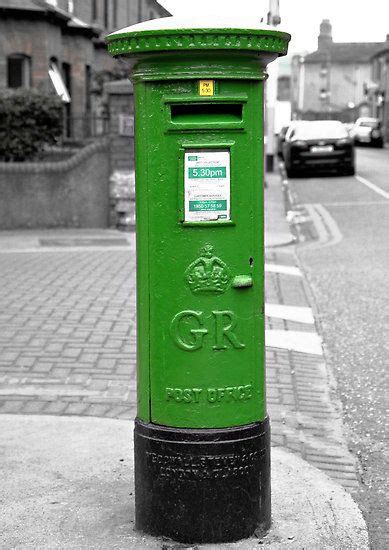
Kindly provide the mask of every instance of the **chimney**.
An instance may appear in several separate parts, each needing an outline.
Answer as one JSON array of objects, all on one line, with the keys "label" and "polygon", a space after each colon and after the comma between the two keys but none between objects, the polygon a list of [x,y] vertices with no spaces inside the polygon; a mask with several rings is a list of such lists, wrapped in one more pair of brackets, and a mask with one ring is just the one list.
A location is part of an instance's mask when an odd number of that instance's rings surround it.
[{"label": "chimney", "polygon": [[320,27],[320,33],[318,37],[318,50],[322,51],[324,50],[328,50],[332,43],[332,27],[330,22],[328,19],[324,19],[321,24]]}]

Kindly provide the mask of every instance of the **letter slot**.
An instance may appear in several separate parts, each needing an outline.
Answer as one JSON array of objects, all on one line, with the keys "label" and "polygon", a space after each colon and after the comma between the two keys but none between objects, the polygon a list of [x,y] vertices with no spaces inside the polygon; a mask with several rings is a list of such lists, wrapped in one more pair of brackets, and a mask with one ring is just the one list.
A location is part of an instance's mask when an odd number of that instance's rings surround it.
[{"label": "letter slot", "polygon": [[189,104],[181,104],[171,105],[171,121],[176,124],[194,124],[198,125],[219,123],[238,123],[242,122],[243,112],[243,105],[238,103],[191,103]]}]

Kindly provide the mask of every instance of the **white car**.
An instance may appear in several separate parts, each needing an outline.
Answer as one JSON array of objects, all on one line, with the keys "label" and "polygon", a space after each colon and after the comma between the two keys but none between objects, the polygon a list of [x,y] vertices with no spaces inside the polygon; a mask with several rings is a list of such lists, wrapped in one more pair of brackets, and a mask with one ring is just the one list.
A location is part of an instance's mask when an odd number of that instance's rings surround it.
[{"label": "white car", "polygon": [[350,132],[350,136],[353,137],[356,144],[366,144],[382,148],[384,143],[382,130],[381,123],[377,118],[365,117],[360,117],[355,123],[353,127]]}]

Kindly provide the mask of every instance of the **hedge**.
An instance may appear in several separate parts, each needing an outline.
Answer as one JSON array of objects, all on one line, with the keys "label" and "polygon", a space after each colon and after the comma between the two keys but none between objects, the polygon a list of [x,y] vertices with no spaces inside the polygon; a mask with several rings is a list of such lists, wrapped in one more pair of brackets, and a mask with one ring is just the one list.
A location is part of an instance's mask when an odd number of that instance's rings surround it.
[{"label": "hedge", "polygon": [[61,100],[55,96],[31,90],[19,90],[14,92],[7,91],[0,93],[0,161],[23,161],[33,159],[38,153],[42,151],[45,145],[55,144],[57,140],[62,134],[62,126],[63,120]]}]

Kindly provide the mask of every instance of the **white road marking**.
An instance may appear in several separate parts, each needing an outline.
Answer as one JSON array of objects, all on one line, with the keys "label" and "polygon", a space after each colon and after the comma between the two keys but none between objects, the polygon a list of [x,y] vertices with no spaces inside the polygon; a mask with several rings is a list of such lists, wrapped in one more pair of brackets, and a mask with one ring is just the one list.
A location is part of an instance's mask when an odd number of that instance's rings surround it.
[{"label": "white road marking", "polygon": [[389,193],[385,191],[381,188],[363,177],[356,174],[355,178],[361,183],[368,187],[375,192],[380,195],[387,199],[389,199]]},{"label": "white road marking", "polygon": [[302,307],[292,306],[280,304],[271,304],[265,303],[265,315],[268,317],[272,317],[292,321],[308,324],[314,324],[314,319],[311,308],[307,307]]},{"label": "white road marking", "polygon": [[373,201],[354,201],[332,202],[328,202],[322,203],[324,207],[325,206],[338,207],[357,206],[362,207],[373,205],[383,205],[387,206],[388,204],[387,202],[380,200],[377,200]]},{"label": "white road marking", "polygon": [[343,237],[338,225],[334,219],[325,207],[321,204],[315,204],[316,210],[325,222],[329,231],[330,235],[330,240],[327,244],[336,244],[341,241]]},{"label": "white road marking", "polygon": [[266,347],[272,347],[316,355],[323,356],[322,341],[319,335],[314,332],[288,331],[277,330],[265,330],[265,341]]},{"label": "white road marking", "polygon": [[302,277],[302,273],[301,273],[300,269],[295,266],[284,265],[272,264],[265,264],[265,270],[266,272],[270,272],[290,275]]}]

